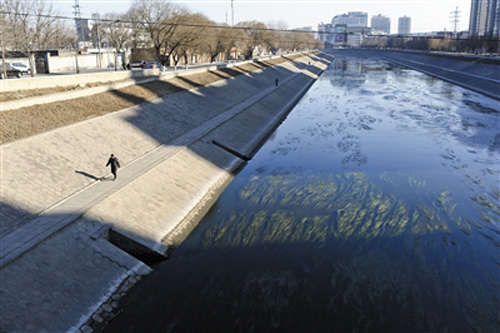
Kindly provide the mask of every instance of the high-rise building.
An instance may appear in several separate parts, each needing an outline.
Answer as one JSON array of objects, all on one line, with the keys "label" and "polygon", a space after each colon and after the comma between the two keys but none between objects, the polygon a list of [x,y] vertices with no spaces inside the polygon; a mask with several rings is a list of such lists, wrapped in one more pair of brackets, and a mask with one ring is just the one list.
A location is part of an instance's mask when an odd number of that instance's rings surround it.
[{"label": "high-rise building", "polygon": [[411,31],[411,18],[406,16],[405,16],[398,18],[398,34],[401,35],[409,35]]},{"label": "high-rise building", "polygon": [[372,16],[371,21],[371,29],[373,33],[380,32],[387,34],[390,34],[390,27],[391,23],[390,18],[379,14],[380,15]]},{"label": "high-rise building", "polygon": [[368,27],[368,14],[364,12],[350,12],[347,14],[337,15],[332,18],[332,26],[339,25],[345,25],[348,27]]},{"label": "high-rise building", "polygon": [[469,27],[469,34],[473,37],[485,36],[490,37],[499,37],[500,13],[500,0],[471,0],[471,7]]}]

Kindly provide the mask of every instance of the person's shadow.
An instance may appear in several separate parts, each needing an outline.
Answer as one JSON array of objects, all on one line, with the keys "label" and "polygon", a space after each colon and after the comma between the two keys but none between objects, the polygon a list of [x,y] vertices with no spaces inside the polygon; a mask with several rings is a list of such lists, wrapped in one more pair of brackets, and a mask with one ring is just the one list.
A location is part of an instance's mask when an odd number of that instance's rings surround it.
[{"label": "person's shadow", "polygon": [[99,178],[95,176],[83,171],[75,170],[75,173],[77,173],[87,177],[98,181],[100,180],[104,180],[107,178],[101,177],[103,178]]}]

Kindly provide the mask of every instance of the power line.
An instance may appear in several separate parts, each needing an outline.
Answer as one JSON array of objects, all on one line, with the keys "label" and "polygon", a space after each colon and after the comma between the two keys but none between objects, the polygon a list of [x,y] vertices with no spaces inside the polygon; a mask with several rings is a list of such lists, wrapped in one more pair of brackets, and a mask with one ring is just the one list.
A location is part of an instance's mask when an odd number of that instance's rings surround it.
[{"label": "power line", "polygon": [[[328,35],[335,35],[339,33],[314,30],[298,30],[294,29],[288,30],[268,28],[263,28],[244,26],[239,26],[237,25],[232,27],[221,25],[194,24],[192,23],[166,22],[143,22],[123,19],[119,21],[123,23],[134,24],[151,25],[155,24],[160,25],[179,26],[201,28],[230,29],[277,32],[286,33],[300,33]],[[40,17],[65,20],[74,20],[74,18],[69,16],[59,15],[40,14],[20,13],[8,11],[0,11],[0,15],[10,15],[34,17]],[[409,39],[407,38],[423,39],[441,39],[441,36],[424,36],[402,35],[392,36],[381,36],[384,38]],[[117,21],[114,19],[100,19],[101,22],[106,22],[111,23]],[[492,42],[498,42],[498,39],[480,39],[481,41]],[[477,40],[477,38],[460,38],[460,40]],[[348,35],[357,34],[354,32],[347,32],[341,34]],[[83,20],[93,20],[90,18],[80,18]],[[376,35],[369,35],[374,37]]]},{"label": "power line", "polygon": [[[135,24],[140,23],[140,24],[176,26],[196,27],[203,28],[230,29],[232,28],[242,30],[270,31],[277,32],[285,32],[308,33],[318,33],[317,31],[295,30],[294,29],[288,30],[268,28],[263,28],[244,26],[237,26],[229,27],[221,25],[213,24],[215,25],[199,24],[189,23],[169,22],[165,21],[161,22],[142,22],[134,20],[128,20],[124,19],[119,21],[124,23]],[[0,11],[0,14],[5,15],[11,15],[33,17],[40,17],[56,19],[67,20],[73,20],[76,18],[60,15],[38,14],[23,13],[19,13],[8,11]],[[99,21],[106,22],[113,22],[116,20],[110,19],[102,19]],[[93,20],[90,18],[85,18],[81,17],[80,20]]]}]

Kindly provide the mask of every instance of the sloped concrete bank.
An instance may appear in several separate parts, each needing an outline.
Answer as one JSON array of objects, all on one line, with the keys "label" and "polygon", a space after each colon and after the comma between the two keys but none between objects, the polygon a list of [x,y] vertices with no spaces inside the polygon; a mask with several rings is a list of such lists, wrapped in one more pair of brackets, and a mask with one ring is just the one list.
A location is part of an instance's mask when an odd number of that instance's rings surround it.
[{"label": "sloped concrete bank", "polygon": [[[140,252],[164,256],[169,247],[177,245],[201,219],[239,170],[292,108],[331,61],[329,55],[319,54],[309,56],[186,92],[176,94],[128,109],[92,119],[2,146],[3,183],[11,185],[2,187],[2,241],[0,301],[1,329],[7,331],[90,331],[109,320],[119,308],[119,300],[134,283],[152,269],[125,251]],[[117,181],[109,181],[109,174],[102,178],[103,166],[110,152],[117,154],[122,164]]]}]

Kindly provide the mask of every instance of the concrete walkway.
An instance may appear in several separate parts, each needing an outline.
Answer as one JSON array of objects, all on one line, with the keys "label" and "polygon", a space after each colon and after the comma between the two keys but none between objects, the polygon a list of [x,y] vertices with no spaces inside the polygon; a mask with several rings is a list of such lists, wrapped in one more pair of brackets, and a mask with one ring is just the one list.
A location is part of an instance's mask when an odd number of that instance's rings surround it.
[{"label": "concrete walkway", "polygon": [[[161,255],[165,254],[170,239],[188,224],[199,220],[231,180],[235,172],[244,162],[235,151],[250,157],[260,143],[327,66],[328,60],[314,56],[285,64],[280,68],[269,68],[257,73],[187,93],[173,95],[142,106],[73,125],[15,143],[2,146],[2,178],[2,224],[13,223],[2,230],[9,230],[0,240],[0,330],[9,332],[72,331],[91,332],[92,328],[112,318],[119,307],[119,301],[129,288],[152,269],[109,242],[111,230],[138,245]],[[127,146],[128,156],[123,150],[123,166],[116,181],[111,181],[109,175],[97,181],[96,171],[81,172],[86,178],[72,178],[79,175],[68,171],[74,169],[74,136],[84,136],[91,146],[84,154],[99,156],[94,150],[101,145],[99,135],[105,136],[111,130],[118,135],[116,147]],[[177,113],[176,105],[184,112],[176,123],[165,115],[167,106]],[[198,122],[192,121],[186,107],[195,108]],[[34,216],[28,223],[16,224],[19,217],[23,219]],[[234,151],[230,152],[214,144],[215,140]],[[280,74],[280,86],[274,86],[274,78]],[[25,161],[38,159],[40,164],[33,166]],[[210,108],[223,108],[224,112],[210,112]],[[176,137],[168,141],[165,130]],[[246,96],[235,104],[233,100],[238,96]],[[31,205],[37,207],[28,212],[24,211]],[[114,146],[111,134],[109,145]]]}]

